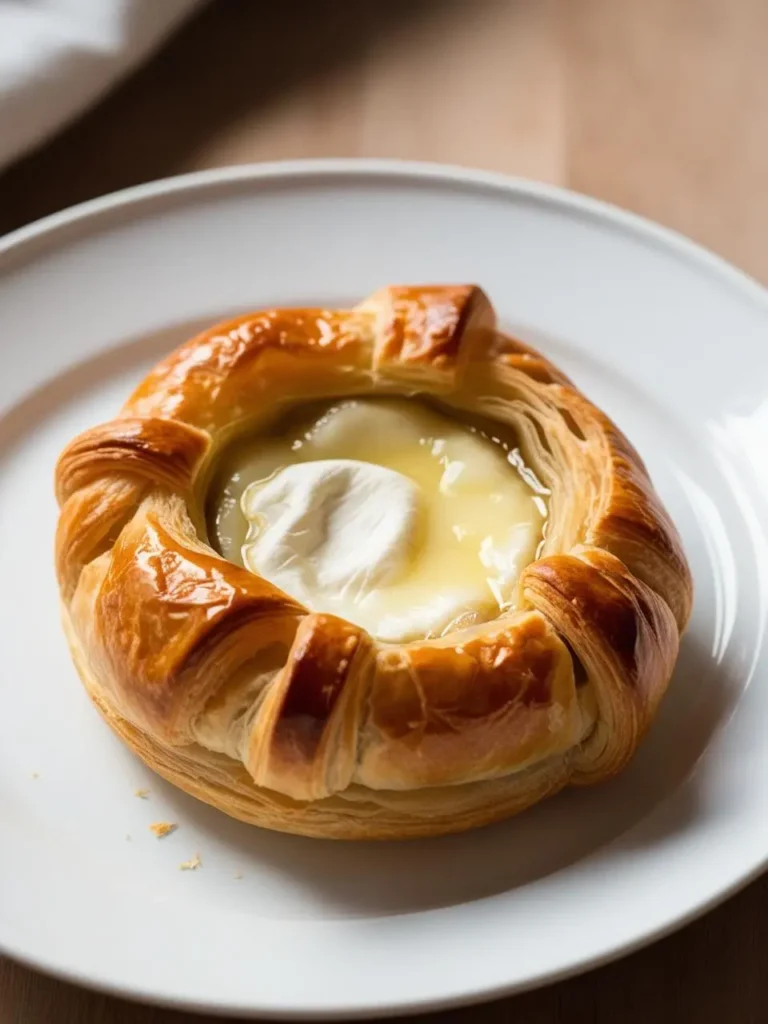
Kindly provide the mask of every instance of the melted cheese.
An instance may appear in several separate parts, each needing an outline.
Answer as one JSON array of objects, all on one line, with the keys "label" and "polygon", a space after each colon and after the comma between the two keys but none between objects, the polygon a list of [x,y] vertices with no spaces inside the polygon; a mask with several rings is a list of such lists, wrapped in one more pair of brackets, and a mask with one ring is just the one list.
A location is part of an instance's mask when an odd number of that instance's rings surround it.
[{"label": "melted cheese", "polygon": [[381,640],[397,642],[440,634],[462,625],[489,619],[513,603],[520,570],[536,556],[546,510],[528,475],[519,473],[519,453],[415,402],[399,400],[351,400],[340,403],[303,428],[255,440],[240,455],[223,489],[214,527],[222,554],[267,578],[313,610],[334,613],[359,624]]}]

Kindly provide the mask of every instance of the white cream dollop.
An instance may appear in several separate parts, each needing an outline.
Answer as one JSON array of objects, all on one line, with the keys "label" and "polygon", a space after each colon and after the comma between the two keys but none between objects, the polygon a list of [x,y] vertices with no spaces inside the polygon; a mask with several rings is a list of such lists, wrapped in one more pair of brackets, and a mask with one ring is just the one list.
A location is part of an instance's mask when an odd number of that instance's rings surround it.
[{"label": "white cream dollop", "polygon": [[246,566],[317,611],[333,612],[341,615],[364,602],[378,588],[391,584],[408,572],[417,540],[419,513],[419,489],[409,478],[388,468],[356,460],[328,459],[289,465],[267,480],[251,483],[243,493],[241,508],[250,525],[242,555]]}]

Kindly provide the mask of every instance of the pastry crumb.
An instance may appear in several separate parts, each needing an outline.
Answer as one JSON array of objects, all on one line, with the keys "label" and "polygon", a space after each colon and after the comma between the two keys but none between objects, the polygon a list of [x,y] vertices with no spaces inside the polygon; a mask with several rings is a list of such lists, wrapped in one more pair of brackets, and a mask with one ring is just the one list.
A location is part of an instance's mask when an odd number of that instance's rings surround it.
[{"label": "pastry crumb", "polygon": [[163,838],[175,831],[178,827],[177,823],[169,822],[154,822],[149,825],[149,828],[157,838]]},{"label": "pastry crumb", "polygon": [[40,777],[40,773],[35,771],[31,773],[31,778],[35,780],[39,779]]},{"label": "pastry crumb", "polygon": [[233,875],[234,880],[240,880],[243,878],[243,874],[240,872],[238,872]]},{"label": "pastry crumb", "polygon": [[196,870],[201,866],[202,862],[199,854],[195,854],[190,860],[183,862],[179,865],[179,870],[184,871],[192,871]]},{"label": "pastry crumb", "polygon": [[149,797],[150,791],[148,788],[139,788],[134,791],[134,796],[140,799],[145,800]]}]

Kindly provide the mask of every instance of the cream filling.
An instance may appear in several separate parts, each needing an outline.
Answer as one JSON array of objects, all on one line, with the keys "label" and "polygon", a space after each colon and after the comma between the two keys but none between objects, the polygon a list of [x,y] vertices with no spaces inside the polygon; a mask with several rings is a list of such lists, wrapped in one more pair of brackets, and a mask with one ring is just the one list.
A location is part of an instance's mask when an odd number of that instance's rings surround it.
[{"label": "cream filling", "polygon": [[314,609],[348,616],[370,604],[376,592],[406,575],[415,554],[420,495],[418,487],[404,475],[374,464],[354,460],[332,459],[291,465],[278,471],[270,480],[253,482],[242,495],[241,506],[250,527],[242,556],[247,567],[266,578]]},{"label": "cream filling", "polygon": [[245,452],[225,489],[216,524],[221,552],[279,586],[314,611],[331,612],[358,624],[383,641],[400,642],[441,634],[458,627],[492,618],[513,604],[520,570],[535,557],[546,509],[530,480],[519,473],[520,454],[415,402],[354,400],[342,402],[302,429],[278,437],[260,438]]}]

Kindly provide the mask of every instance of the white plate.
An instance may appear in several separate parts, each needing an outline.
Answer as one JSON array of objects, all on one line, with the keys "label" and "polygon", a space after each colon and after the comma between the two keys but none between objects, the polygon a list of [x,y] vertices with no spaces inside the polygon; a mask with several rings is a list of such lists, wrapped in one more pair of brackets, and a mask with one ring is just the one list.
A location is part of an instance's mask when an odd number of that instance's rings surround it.
[{"label": "white plate", "polygon": [[[595,202],[543,187],[458,170],[347,161],[228,169],[137,188],[53,217],[6,239],[0,285],[0,509],[3,671],[0,675],[0,946],[16,957],[69,978],[145,999],[238,1014],[333,1016],[432,1008],[509,993],[602,963],[678,926],[752,878],[768,860],[768,668],[765,649],[768,499],[768,303],[765,292],[736,271],[677,236]],[[478,281],[490,292],[509,328],[541,347],[617,420],[640,449],[684,537],[697,585],[694,617],[662,715],[630,768],[617,781],[589,791],[570,791],[512,821],[465,836],[406,844],[332,844],[271,834],[235,823],[154,778],[104,727],[80,687],[59,631],[50,551],[56,513],[51,492],[52,467],[59,448],[76,431],[111,415],[150,363],[201,325],[263,304],[348,303],[387,282]],[[179,822],[178,832],[159,842],[146,827],[159,818]],[[201,869],[180,873],[177,865],[199,852]],[[150,800],[136,799],[134,789],[147,786]]]}]

